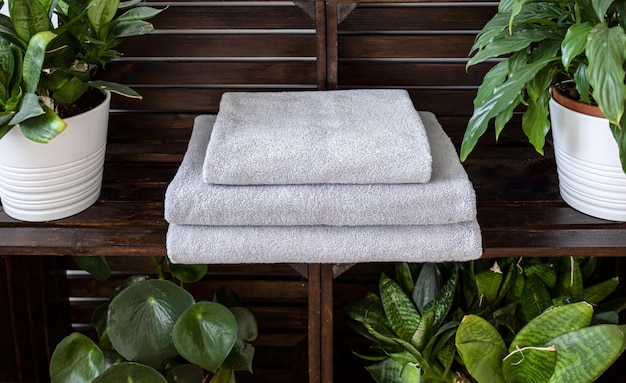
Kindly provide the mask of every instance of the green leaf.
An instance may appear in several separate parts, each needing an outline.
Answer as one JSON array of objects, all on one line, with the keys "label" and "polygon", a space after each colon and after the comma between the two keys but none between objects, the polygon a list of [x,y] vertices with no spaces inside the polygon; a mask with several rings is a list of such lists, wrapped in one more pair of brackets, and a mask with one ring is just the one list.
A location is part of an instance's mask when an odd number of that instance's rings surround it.
[{"label": "green leaf", "polygon": [[413,346],[419,351],[423,351],[427,343],[431,339],[433,332],[433,323],[435,318],[435,314],[433,310],[429,310],[424,313],[421,319],[417,328],[410,341]]},{"label": "green leaf", "polygon": [[528,83],[526,88],[528,96],[527,109],[522,118],[522,129],[537,152],[543,153],[543,148],[545,144],[545,137],[550,129],[549,110],[550,92],[549,90],[552,84],[553,67],[545,67]]},{"label": "green leaf", "polygon": [[407,383],[401,378],[401,374],[403,369],[403,365],[392,358],[388,358],[380,362],[366,367],[368,372],[377,383]]},{"label": "green leaf", "polygon": [[183,364],[174,367],[168,371],[167,378],[168,383],[202,383],[204,378],[204,371],[199,367],[195,365],[189,364]]},{"label": "green leaf", "polygon": [[557,293],[564,297],[578,299],[583,299],[584,290],[581,271],[577,260],[573,257],[564,257],[557,260],[561,263],[559,279],[557,287]]},{"label": "green leaf", "polygon": [[614,277],[607,280],[591,286],[584,289],[584,293],[583,296],[586,301],[594,304],[598,304],[609,296],[615,291],[618,286],[619,282],[619,277]]},{"label": "green leaf", "polygon": [[468,124],[462,143],[460,153],[461,160],[465,160],[476,144],[478,140],[486,130],[489,121],[510,106],[520,95],[528,82],[532,80],[539,71],[556,60],[556,56],[559,46],[552,41],[548,41],[542,43],[535,56],[535,60],[512,73],[503,83],[494,87],[492,92],[483,91],[484,99],[476,99],[474,102],[474,112]]},{"label": "green leaf", "polygon": [[142,96],[140,95],[130,87],[120,84],[110,82],[102,81],[90,81],[89,85],[95,88],[112,92],[126,97],[138,99],[142,99]]},{"label": "green leaf", "polygon": [[103,281],[109,278],[111,274],[111,271],[107,261],[103,256],[73,256],[75,263],[82,269],[88,272],[95,278],[100,281]]},{"label": "green leaf", "polygon": [[614,3],[614,0],[594,0],[590,3],[592,3],[593,9],[597,18],[598,21],[604,21],[607,11],[612,4]]},{"label": "green leaf", "polygon": [[202,279],[206,274],[209,267],[205,264],[198,264],[194,265],[169,263],[169,269],[172,274],[179,280],[185,283],[194,283]]},{"label": "green leaf", "polygon": [[167,383],[167,380],[156,370],[148,366],[137,363],[126,362],[124,363],[117,364],[109,368],[92,382],[95,383],[118,383],[122,382],[143,383]]},{"label": "green leaf", "polygon": [[439,293],[439,284],[438,273],[436,265],[432,263],[425,263],[422,267],[412,290],[412,299],[417,308],[420,313],[423,313],[426,306],[436,298]]},{"label": "green leaf", "polygon": [[23,80],[26,93],[36,93],[43,65],[45,54],[45,50],[49,42],[56,37],[56,34],[48,31],[36,33],[31,39],[24,56],[23,69]]},{"label": "green leaf", "polygon": [[45,111],[40,103],[39,98],[35,93],[25,93],[22,98],[22,102],[19,110],[17,114],[15,114],[11,121],[8,123],[12,125],[19,124],[29,119],[40,116],[45,114]]},{"label": "green leaf", "polygon": [[425,312],[434,311],[434,317],[432,326],[434,330],[438,329],[441,324],[447,315],[452,305],[456,291],[456,288],[458,280],[458,270],[455,269],[453,273],[443,286],[438,296],[425,307]]},{"label": "green leaf", "polygon": [[410,341],[418,327],[420,319],[420,315],[411,300],[397,283],[383,273],[379,282],[379,287],[382,304],[387,318],[392,328],[398,337],[406,341]]},{"label": "green leaf", "polygon": [[97,33],[99,34],[103,26],[112,21],[117,11],[119,4],[119,0],[91,0],[89,3],[89,8],[87,12],[88,19],[91,24]]},{"label": "green leaf", "polygon": [[507,383],[544,383],[548,381],[552,375],[555,369],[557,354],[555,347],[527,347],[516,349],[504,358],[502,363],[504,376]]},{"label": "green leaf", "polygon": [[580,24],[580,23],[571,25],[567,31],[561,46],[562,56],[562,62],[566,71],[569,70],[569,66],[574,59],[585,51],[588,36],[594,26],[589,22]]},{"label": "green leaf", "polygon": [[491,303],[495,302],[503,280],[503,276],[501,271],[486,270],[476,274],[476,282],[478,290],[479,297],[482,303],[481,306]]},{"label": "green leaf", "polygon": [[255,340],[258,335],[258,328],[256,320],[252,313],[248,309],[241,307],[232,307],[230,309],[237,321],[237,340],[231,351],[221,367],[228,370],[239,371],[247,371],[252,372],[252,363],[255,351],[254,347],[247,342]]},{"label": "green leaf", "polygon": [[[61,133],[66,128],[67,124],[51,109],[44,105],[43,108],[44,114],[20,122],[19,126],[22,133],[25,137],[35,142],[43,143],[47,143]],[[25,97],[29,95],[26,93]]]},{"label": "green leaf", "polygon": [[144,21],[139,20],[135,21],[122,22],[118,23],[112,27],[110,31],[110,35],[115,38],[122,38],[126,37],[139,36],[151,33],[155,30],[151,23]]},{"label": "green leaf", "polygon": [[517,348],[521,348],[530,346],[539,347],[544,346],[548,340],[570,331],[589,326],[593,313],[593,307],[586,302],[579,302],[555,307],[544,312],[529,322],[522,328],[511,342],[508,349],[509,352],[513,352]]},{"label": "green leaf", "polygon": [[511,35],[508,30],[501,31],[499,36],[495,38],[488,44],[478,51],[467,63],[467,67],[478,64],[490,59],[499,57],[523,50],[533,43],[545,40],[545,39],[554,38],[554,29],[538,27],[534,29],[527,29],[517,30]]},{"label": "green leaf", "polygon": [[457,330],[455,342],[459,355],[468,370],[474,379],[479,383],[505,383],[502,371],[502,360],[506,353],[506,346],[502,338],[496,329],[484,319],[476,315],[468,315],[463,318],[460,326]]},{"label": "green leaf", "polygon": [[52,97],[58,104],[65,105],[70,105],[77,101],[89,88],[89,84],[83,81],[79,77],[73,76],[59,88],[52,93]]},{"label": "green leaf", "polygon": [[521,298],[520,305],[526,321],[530,321],[542,313],[552,305],[552,300],[548,291],[542,280],[536,276],[532,275],[526,279]]},{"label": "green leaf", "polygon": [[399,262],[395,264],[395,272],[396,280],[403,289],[407,294],[411,294],[414,288],[414,284],[410,268],[407,262]]},{"label": "green leaf", "polygon": [[547,342],[545,346],[554,346],[557,350],[557,359],[554,373],[548,383],[575,382],[580,383],[593,382],[623,353],[624,334],[618,325],[597,325],[568,332]]},{"label": "green leaf", "polygon": [[203,301],[195,304],[188,308],[180,317],[173,329],[172,337],[175,346],[181,356],[193,363],[207,370],[214,372],[219,368],[229,354],[237,339],[237,322],[235,317],[229,309],[219,303]]},{"label": "green leaf", "polygon": [[48,9],[43,6],[40,2],[31,0],[11,0],[9,4],[9,10],[12,22],[16,32],[20,39],[24,42],[29,42],[37,34],[44,31],[49,31],[51,28],[51,23],[48,14]]},{"label": "green leaf", "polygon": [[91,383],[93,379],[103,372],[105,368],[103,352],[100,349],[94,342],[84,335],[79,333],[73,333],[61,341],[57,346],[54,351],[50,361],[50,375],[52,383]]},{"label": "green leaf", "polygon": [[123,14],[114,21],[118,22],[122,22],[135,21],[146,20],[154,17],[165,10],[167,8],[160,9],[144,6],[139,7],[130,9]]},{"label": "green leaf", "polygon": [[11,80],[13,76],[15,61],[10,45],[7,40],[0,38],[0,103],[3,104],[8,100],[10,94],[10,90]]},{"label": "green leaf", "polygon": [[553,265],[544,263],[534,264],[524,267],[524,271],[527,276],[535,276],[539,278],[547,287],[551,289],[555,287],[557,282],[557,276],[555,271]]},{"label": "green leaf", "polygon": [[586,49],[586,55],[589,61],[587,73],[590,85],[593,89],[593,96],[604,115],[612,124],[619,124],[623,114],[626,97],[626,86],[624,82],[625,72],[623,66],[626,56],[626,35],[620,25],[610,28],[604,23],[599,23],[590,31]]},{"label": "green leaf", "polygon": [[110,303],[107,325],[111,341],[116,350],[127,360],[140,362],[155,368],[161,368],[167,360],[178,355],[171,336],[175,323],[184,311],[193,304],[194,300],[190,293],[173,283],[163,280],[146,280],[132,284],[120,292]]},{"label": "green leaf", "polygon": [[210,383],[236,383],[236,378],[234,374],[234,371],[222,369],[219,369],[209,382]]},{"label": "green leaf", "polygon": [[10,131],[14,126],[15,125],[10,125],[9,122],[13,117],[14,113],[10,112],[0,112],[0,139]]},{"label": "green leaf", "polygon": [[620,159],[622,167],[622,169],[626,174],[626,116],[623,115],[620,125],[610,124],[610,128],[613,135],[616,141],[618,146]]}]

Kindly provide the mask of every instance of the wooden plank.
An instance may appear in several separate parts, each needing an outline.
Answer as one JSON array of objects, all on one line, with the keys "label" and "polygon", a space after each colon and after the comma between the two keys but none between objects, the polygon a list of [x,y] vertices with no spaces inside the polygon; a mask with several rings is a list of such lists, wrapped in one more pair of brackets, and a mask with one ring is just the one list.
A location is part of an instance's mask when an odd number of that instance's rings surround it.
[{"label": "wooden plank", "polygon": [[[127,52],[124,56],[125,60],[138,57],[145,58],[153,57],[168,58],[195,57],[199,58],[222,57],[316,57],[316,39],[313,33],[302,34],[288,33],[281,34],[275,33],[265,33],[245,34],[233,32],[234,33],[186,33],[182,34],[156,33],[144,36],[140,39],[130,39],[118,47],[121,52]],[[155,50],[156,45],[159,49]]]},{"label": "wooden plank", "polygon": [[462,34],[434,34],[404,35],[392,35],[360,34],[340,35],[339,40],[339,57],[344,59],[349,58],[421,58],[425,59],[434,58],[463,59],[467,57],[474,40],[474,35]]},{"label": "wooden plank", "polygon": [[[233,61],[209,61],[143,62],[119,61],[109,64],[110,71],[102,75],[103,80],[123,83],[133,86],[151,84],[179,86],[183,84],[196,86],[201,85],[256,84],[316,84],[316,69],[314,61],[282,61],[278,60],[253,62],[244,60]],[[176,75],[168,76],[163,76],[164,73],[171,73]]]}]

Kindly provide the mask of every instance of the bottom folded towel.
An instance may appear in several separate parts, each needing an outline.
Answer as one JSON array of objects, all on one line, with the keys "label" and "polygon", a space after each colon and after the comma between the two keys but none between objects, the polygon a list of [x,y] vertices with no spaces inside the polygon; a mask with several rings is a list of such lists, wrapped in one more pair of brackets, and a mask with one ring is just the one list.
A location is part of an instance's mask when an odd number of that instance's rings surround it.
[{"label": "bottom folded towel", "polygon": [[182,225],[170,224],[167,235],[167,253],[172,262],[185,264],[196,263],[244,264],[249,263],[348,263],[371,262],[432,262],[465,261],[479,258],[482,253],[482,242],[480,228],[476,221],[455,224],[416,226],[222,226]]}]

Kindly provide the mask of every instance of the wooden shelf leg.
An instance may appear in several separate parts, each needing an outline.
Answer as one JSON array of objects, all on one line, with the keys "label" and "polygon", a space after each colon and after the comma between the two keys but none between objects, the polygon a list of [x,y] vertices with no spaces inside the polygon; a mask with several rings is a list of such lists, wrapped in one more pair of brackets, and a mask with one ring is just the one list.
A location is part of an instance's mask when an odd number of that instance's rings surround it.
[{"label": "wooden shelf leg", "polygon": [[309,264],[308,267],[308,359],[309,383],[321,383],[321,339],[320,335],[321,331],[321,298],[320,294],[321,288],[321,268],[320,264]]}]

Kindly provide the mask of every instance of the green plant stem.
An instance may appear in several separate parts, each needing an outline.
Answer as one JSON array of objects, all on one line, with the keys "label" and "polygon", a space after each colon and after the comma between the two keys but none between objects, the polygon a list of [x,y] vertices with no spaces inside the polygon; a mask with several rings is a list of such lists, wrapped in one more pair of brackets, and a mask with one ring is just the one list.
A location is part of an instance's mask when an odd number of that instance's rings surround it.
[{"label": "green plant stem", "polygon": [[165,280],[163,263],[165,257],[161,257],[151,256],[151,260],[156,270],[158,279]]}]

